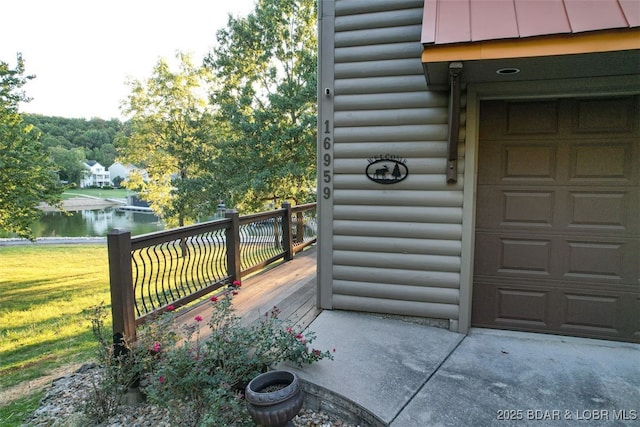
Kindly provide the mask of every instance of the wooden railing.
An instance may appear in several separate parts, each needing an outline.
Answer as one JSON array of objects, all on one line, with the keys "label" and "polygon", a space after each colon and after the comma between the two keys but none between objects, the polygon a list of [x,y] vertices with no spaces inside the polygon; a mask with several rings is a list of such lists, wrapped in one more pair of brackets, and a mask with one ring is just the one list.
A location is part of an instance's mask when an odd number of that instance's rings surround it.
[{"label": "wooden railing", "polygon": [[278,260],[291,260],[295,254],[317,240],[316,203],[295,206],[285,203],[281,209],[244,216],[239,216],[236,211],[227,211],[225,218],[195,225],[132,237],[129,231],[114,229],[107,235],[113,324],[114,335],[124,335],[127,341],[136,341],[136,326],[142,324],[152,315],[160,314],[170,306],[176,308],[186,305]]}]

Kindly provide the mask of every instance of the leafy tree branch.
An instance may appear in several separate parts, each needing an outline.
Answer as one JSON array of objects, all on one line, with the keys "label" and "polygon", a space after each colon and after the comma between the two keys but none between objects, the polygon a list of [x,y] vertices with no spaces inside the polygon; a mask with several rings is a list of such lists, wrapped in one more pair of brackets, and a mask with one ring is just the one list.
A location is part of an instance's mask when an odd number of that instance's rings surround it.
[{"label": "leafy tree branch", "polygon": [[18,234],[19,236],[31,239],[35,238],[31,228],[33,223],[39,219],[41,212],[37,207],[41,200],[51,205],[59,206],[63,189],[59,186],[59,182],[55,168],[39,140],[39,133],[33,130],[33,126],[25,124],[19,112],[19,102],[29,102],[21,88],[35,76],[25,76],[25,65],[21,54],[17,54],[17,65],[12,69],[7,62],[0,61],[0,229]]}]

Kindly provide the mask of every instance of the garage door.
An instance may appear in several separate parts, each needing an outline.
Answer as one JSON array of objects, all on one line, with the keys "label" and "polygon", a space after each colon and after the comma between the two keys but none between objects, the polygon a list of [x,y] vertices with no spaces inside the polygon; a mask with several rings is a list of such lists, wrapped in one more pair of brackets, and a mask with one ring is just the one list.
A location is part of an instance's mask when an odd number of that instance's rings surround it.
[{"label": "garage door", "polygon": [[472,319],[473,326],[522,330],[640,342],[640,183],[640,136],[638,123],[639,97],[546,100],[533,102],[493,101],[481,103]]}]

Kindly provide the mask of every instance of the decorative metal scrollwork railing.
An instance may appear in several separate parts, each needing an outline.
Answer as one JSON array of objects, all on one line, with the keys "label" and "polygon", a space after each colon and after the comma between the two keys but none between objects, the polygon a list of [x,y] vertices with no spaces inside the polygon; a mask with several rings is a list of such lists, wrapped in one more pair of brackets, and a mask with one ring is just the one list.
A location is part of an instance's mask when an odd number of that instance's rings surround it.
[{"label": "decorative metal scrollwork railing", "polygon": [[131,256],[135,307],[137,319],[166,305],[180,305],[218,288],[228,278],[227,269],[225,227],[229,222],[210,223],[206,230],[200,230],[199,234],[180,237],[173,235],[171,241],[153,244],[145,239],[138,240],[132,239],[132,249]]},{"label": "decorative metal scrollwork railing", "polygon": [[280,259],[291,260],[295,254],[317,240],[316,203],[292,207],[287,203],[280,209],[240,217],[236,211],[229,211],[224,219],[133,237],[125,230],[112,230],[108,236],[108,243],[113,324],[114,333],[123,333],[129,341],[135,340],[135,328],[146,321],[148,316],[161,313],[170,306],[177,307],[188,304]]}]

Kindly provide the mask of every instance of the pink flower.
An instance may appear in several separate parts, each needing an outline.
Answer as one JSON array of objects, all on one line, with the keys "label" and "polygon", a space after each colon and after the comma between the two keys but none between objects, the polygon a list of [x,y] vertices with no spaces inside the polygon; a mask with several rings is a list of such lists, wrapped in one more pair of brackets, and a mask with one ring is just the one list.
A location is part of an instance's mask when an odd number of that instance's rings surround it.
[{"label": "pink flower", "polygon": [[299,333],[299,334],[296,335],[296,337],[298,340],[302,340],[303,339],[303,335]]},{"label": "pink flower", "polygon": [[158,381],[162,384],[166,383],[165,382],[165,378],[162,376],[161,375],[158,379]]},{"label": "pink flower", "polygon": [[170,312],[175,310],[175,306],[173,305],[169,305],[168,307],[167,305],[166,311],[169,311]]},{"label": "pink flower", "polygon": [[293,330],[292,327],[287,327],[286,330],[286,332],[291,334],[292,332],[293,334]]},{"label": "pink flower", "polygon": [[236,281],[233,281],[232,285],[235,287],[241,287],[241,282],[238,280],[234,280]]},{"label": "pink flower", "polygon": [[334,349],[333,347],[332,352],[334,352],[335,354],[336,350],[335,347]]},{"label": "pink flower", "polygon": [[212,296],[210,299],[211,302],[215,302],[218,301],[218,297],[216,296]]},{"label": "pink flower", "polygon": [[161,346],[159,342],[155,342],[152,348],[152,351],[157,353],[158,352],[160,351]]},{"label": "pink flower", "polygon": [[316,356],[319,356],[321,353],[321,351],[317,349],[314,349],[313,352]]},{"label": "pink flower", "polygon": [[236,296],[234,295],[238,295],[238,291],[234,291],[233,290],[232,295]]},{"label": "pink flower", "polygon": [[199,316],[195,316],[194,320],[197,322],[201,322],[203,319],[202,317],[198,315]]}]

